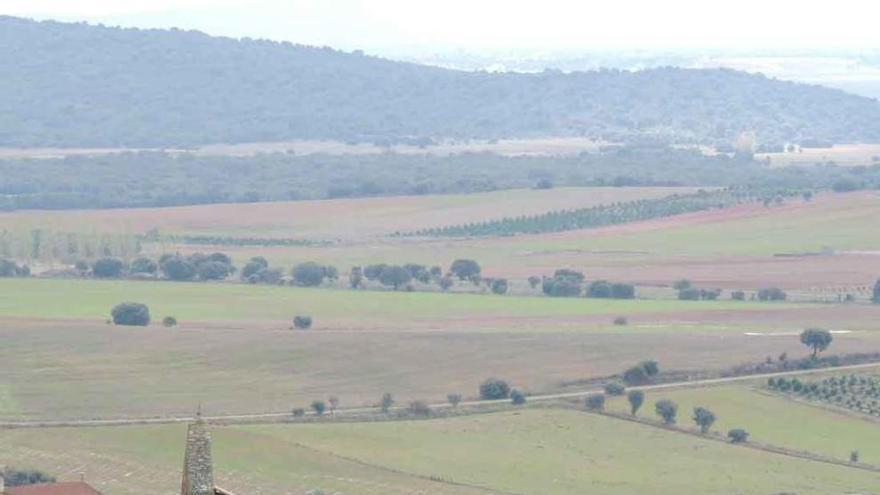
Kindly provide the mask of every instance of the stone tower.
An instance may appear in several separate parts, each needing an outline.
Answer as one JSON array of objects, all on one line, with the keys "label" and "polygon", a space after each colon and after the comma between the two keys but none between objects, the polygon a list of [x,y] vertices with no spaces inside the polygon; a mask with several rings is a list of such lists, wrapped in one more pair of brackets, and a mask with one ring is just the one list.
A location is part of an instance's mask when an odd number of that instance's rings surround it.
[{"label": "stone tower", "polygon": [[211,439],[200,410],[195,422],[189,425],[187,434],[181,495],[215,495],[211,450]]}]

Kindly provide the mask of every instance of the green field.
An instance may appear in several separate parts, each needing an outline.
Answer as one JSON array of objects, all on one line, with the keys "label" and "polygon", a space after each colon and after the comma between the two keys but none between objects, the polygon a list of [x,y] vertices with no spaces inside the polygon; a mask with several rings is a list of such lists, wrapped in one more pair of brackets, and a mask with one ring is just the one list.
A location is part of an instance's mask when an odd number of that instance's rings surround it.
[{"label": "green field", "polygon": [[841,250],[880,250],[880,230],[871,227],[880,214],[880,194],[872,192],[843,195],[825,194],[809,203],[772,207],[753,215],[727,218],[722,216],[704,223],[671,224],[663,228],[591,237],[587,232],[579,238],[559,240],[533,239],[511,242],[517,249],[560,251],[581,248],[604,251],[637,249],[655,255],[746,256],[770,256],[780,253],[820,252],[826,248]]},{"label": "green field", "polygon": [[[214,427],[215,468],[220,485],[238,491],[301,493],[312,488],[349,493],[488,493],[570,495],[587,493],[620,494],[645,493],[668,495],[687,493],[712,494],[740,494],[797,493],[803,495],[835,493],[869,493],[876,488],[877,474],[845,467],[792,458],[609,418],[568,410],[528,409],[520,411],[423,421],[276,426]],[[0,431],[0,440],[14,448],[16,460],[56,472],[84,470],[88,479],[107,492],[133,495],[132,486],[153,491],[172,491],[179,482],[178,472],[182,455],[183,430],[181,426]],[[74,459],[70,451],[99,452],[95,457]],[[0,462],[10,462],[8,451],[1,451]]]},{"label": "green field", "polygon": [[337,320],[350,321],[358,320],[417,323],[421,320],[457,320],[464,324],[468,318],[507,317],[560,317],[677,312],[686,311],[742,311],[792,308],[784,304],[773,305],[725,301],[699,302],[664,300],[613,300],[408,292],[335,290],[237,284],[45,279],[0,279],[0,291],[5,295],[0,301],[0,317],[71,318],[106,319],[114,305],[128,300],[148,304],[157,320],[166,315],[172,315],[181,321],[271,321],[286,325],[296,314],[311,314],[319,327]]},{"label": "green field", "polygon": [[[712,429],[725,435],[729,429],[742,428],[750,432],[750,440],[820,454],[842,460],[848,460],[851,452],[855,450],[859,451],[863,462],[880,465],[880,428],[877,422],[815,406],[789,400],[781,396],[761,392],[760,384],[753,387],[739,385],[649,393],[640,415],[654,418],[653,403],[662,398],[670,399],[679,404],[679,425],[693,427],[691,416],[694,406],[707,407],[715,413],[718,419]],[[609,408],[620,411],[629,411],[625,398],[609,401]]]}]

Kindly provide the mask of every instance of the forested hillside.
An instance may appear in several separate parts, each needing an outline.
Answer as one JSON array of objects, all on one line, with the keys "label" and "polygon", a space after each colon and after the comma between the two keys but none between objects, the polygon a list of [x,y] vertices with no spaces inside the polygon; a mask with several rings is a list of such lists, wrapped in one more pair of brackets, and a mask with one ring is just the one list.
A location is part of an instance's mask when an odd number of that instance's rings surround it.
[{"label": "forested hillside", "polygon": [[0,210],[163,206],[233,202],[246,202],[379,196],[467,193],[516,188],[571,186],[737,186],[760,191],[834,189],[848,190],[880,187],[880,166],[862,167],[818,166],[771,168],[758,161],[721,155],[707,156],[695,150],[622,148],[571,157],[505,157],[490,153],[443,156],[390,154],[357,156],[266,154],[253,157],[203,157],[187,154],[144,152],[92,157],[84,156],[53,160],[0,160]]},{"label": "forested hillside", "polygon": [[143,147],[192,146],[204,143],[270,141],[311,138],[382,142],[421,141],[431,138],[486,138],[561,135],[584,135],[622,141],[644,136],[679,142],[728,143],[743,131],[754,131],[760,143],[880,141],[880,103],[822,87],[785,82],[728,70],[653,69],[639,72],[607,71],[580,73],[500,74],[460,72],[287,43],[209,37],[198,32],[122,29],[0,17],[0,146],[120,146]]}]

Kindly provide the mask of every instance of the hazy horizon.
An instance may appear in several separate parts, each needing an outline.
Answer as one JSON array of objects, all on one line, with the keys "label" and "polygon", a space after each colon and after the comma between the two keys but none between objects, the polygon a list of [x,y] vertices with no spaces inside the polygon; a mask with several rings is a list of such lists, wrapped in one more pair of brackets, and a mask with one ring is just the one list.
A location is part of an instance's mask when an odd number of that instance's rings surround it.
[{"label": "hazy horizon", "polygon": [[629,0],[601,6],[574,5],[564,0],[513,3],[490,0],[477,3],[452,0],[433,7],[425,2],[342,0],[323,2],[312,0],[238,0],[126,1],[90,0],[73,4],[56,0],[35,0],[26,4],[4,0],[0,2],[0,14],[67,21],[84,21],[129,27],[195,29],[212,35],[261,38],[346,49],[363,49],[379,54],[408,54],[463,51],[468,53],[521,52],[584,52],[610,50],[685,51],[707,52],[715,50],[756,52],[860,52],[880,48],[880,33],[873,27],[869,9],[851,0],[838,1],[834,10],[786,1],[771,4],[748,0],[726,11],[706,2],[675,0],[660,5],[647,1]]}]

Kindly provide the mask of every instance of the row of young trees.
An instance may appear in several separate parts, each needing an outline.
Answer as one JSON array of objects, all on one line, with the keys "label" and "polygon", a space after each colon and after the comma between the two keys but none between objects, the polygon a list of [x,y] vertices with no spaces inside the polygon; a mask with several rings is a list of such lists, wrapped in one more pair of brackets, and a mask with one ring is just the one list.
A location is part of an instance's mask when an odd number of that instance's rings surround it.
[{"label": "row of young trees", "polygon": [[[425,229],[406,234],[411,236],[444,237],[490,236],[524,234],[535,234],[592,228],[628,223],[728,207],[761,199],[763,197],[750,189],[726,189],[715,191],[702,190],[694,194],[682,195],[677,194],[657,199],[646,199],[622,202],[579,209],[554,211],[542,214],[528,216],[510,217],[490,221]],[[779,197],[796,195],[801,193],[795,191],[784,191]]]}]

